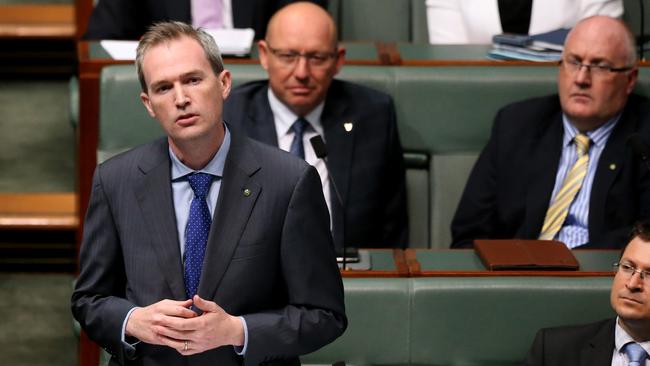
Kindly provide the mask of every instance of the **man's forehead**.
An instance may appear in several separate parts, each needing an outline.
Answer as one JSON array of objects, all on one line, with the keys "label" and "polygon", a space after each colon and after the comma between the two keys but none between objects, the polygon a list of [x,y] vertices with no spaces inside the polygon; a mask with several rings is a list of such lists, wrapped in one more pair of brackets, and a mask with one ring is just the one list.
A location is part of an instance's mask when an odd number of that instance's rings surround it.
[{"label": "man's forehead", "polygon": [[646,269],[650,269],[650,242],[644,241],[638,237],[636,237],[629,243],[625,249],[621,258],[622,261],[629,261],[633,263],[637,266]]},{"label": "man's forehead", "polygon": [[593,21],[588,23],[579,25],[574,31],[570,33],[566,41],[565,48],[565,55],[571,55],[586,58],[608,60],[616,60],[627,58],[626,41],[624,29],[618,24],[613,23],[604,25],[610,21]]}]

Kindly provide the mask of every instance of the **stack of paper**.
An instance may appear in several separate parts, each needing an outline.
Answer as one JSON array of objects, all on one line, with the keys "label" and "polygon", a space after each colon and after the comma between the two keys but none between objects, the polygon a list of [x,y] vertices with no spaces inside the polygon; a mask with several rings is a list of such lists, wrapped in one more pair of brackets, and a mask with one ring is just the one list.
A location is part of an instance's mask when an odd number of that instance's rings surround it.
[{"label": "stack of paper", "polygon": [[[206,30],[215,40],[219,48],[222,55],[227,56],[235,56],[242,57],[250,54],[254,38],[255,33],[253,29],[247,28],[245,29],[224,29]],[[99,43],[114,60],[134,60],[136,56],[137,41],[126,41],[104,40]]]},{"label": "stack of paper", "polygon": [[505,34],[495,35],[493,38],[493,47],[488,54],[488,58],[498,60],[519,60],[549,62],[550,61],[560,61],[564,42],[570,29],[561,29],[546,33],[528,36]]}]

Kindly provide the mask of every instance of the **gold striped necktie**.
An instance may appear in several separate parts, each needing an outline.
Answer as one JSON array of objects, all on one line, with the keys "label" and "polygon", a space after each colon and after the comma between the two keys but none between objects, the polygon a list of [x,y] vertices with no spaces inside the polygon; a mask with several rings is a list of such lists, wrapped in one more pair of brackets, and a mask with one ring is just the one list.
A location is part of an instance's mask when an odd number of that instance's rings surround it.
[{"label": "gold striped necktie", "polygon": [[538,239],[545,240],[552,240],[561,228],[568,214],[570,206],[581,187],[587,172],[589,157],[588,152],[590,141],[589,137],[583,134],[579,134],[574,137],[578,158],[566,176],[560,189],[556,195],[553,202],[547,211],[541,233]]}]

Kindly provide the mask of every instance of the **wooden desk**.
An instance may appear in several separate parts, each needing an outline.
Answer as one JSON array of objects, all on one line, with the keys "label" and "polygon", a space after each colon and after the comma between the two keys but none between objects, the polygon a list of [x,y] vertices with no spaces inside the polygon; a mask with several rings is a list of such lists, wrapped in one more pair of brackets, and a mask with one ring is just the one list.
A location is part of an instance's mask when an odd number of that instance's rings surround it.
[{"label": "wooden desk", "polygon": [[369,249],[371,264],[370,270],[355,270],[349,269],[345,270],[341,270],[341,276],[345,278],[366,278],[389,277],[409,277],[409,270],[405,258],[403,249]]},{"label": "wooden desk", "polygon": [[442,250],[420,249],[406,249],[405,254],[405,259],[409,269],[409,277],[432,277],[436,276],[445,277],[475,276],[479,277],[498,276],[526,276],[537,277],[541,276],[562,277],[612,277],[614,274],[612,270],[612,264],[618,261],[620,250],[574,250],[573,253],[578,260],[581,268],[577,271],[487,271],[473,249],[448,249]]},{"label": "wooden desk", "polygon": [[74,6],[69,4],[63,4],[59,5],[51,4],[32,5],[14,4],[7,4],[5,5],[0,5],[0,38],[9,38],[68,39],[74,38],[76,29],[74,15]]}]

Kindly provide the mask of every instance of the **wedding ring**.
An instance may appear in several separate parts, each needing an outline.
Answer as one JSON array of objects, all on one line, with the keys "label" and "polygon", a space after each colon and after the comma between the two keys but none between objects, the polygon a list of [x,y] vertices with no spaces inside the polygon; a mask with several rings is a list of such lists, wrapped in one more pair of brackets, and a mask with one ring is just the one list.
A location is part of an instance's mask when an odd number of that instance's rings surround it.
[{"label": "wedding ring", "polygon": [[184,347],[183,351],[186,352],[188,349],[188,341],[186,341],[188,340],[184,341]]}]

